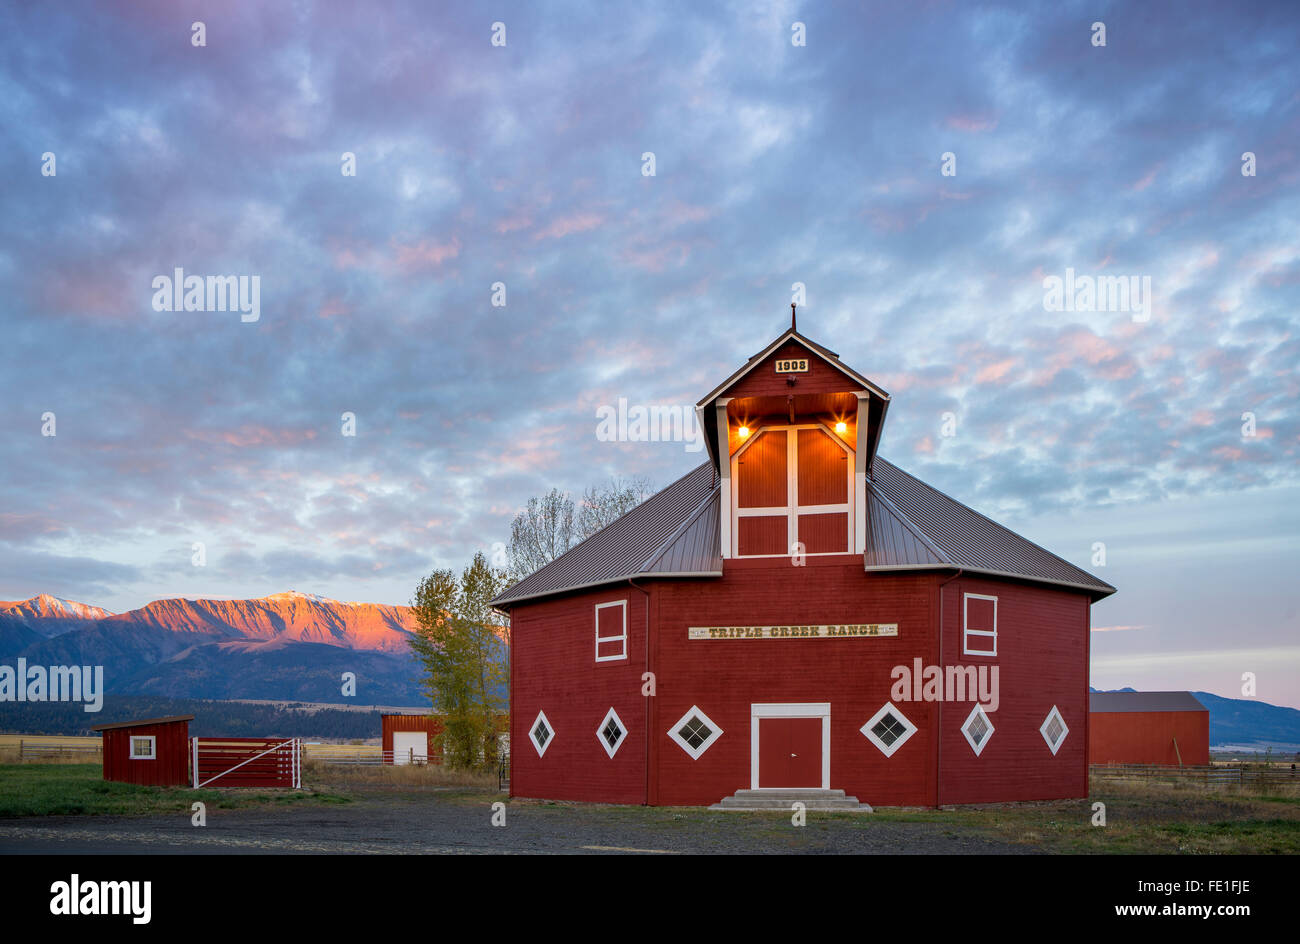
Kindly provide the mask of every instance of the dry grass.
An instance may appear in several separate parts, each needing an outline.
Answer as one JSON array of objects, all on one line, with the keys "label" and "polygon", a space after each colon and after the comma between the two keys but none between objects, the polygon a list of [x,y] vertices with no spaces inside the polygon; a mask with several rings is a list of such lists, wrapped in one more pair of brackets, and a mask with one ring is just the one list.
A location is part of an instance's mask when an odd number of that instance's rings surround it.
[{"label": "dry grass", "polygon": [[[101,746],[101,739],[97,737],[13,735],[0,735],[0,764],[36,763],[49,764],[72,764],[101,763],[102,757],[98,751]],[[80,750],[66,754],[31,755],[27,754],[22,756],[20,762],[20,744],[79,748],[94,747],[97,751],[93,753]]]},{"label": "dry grass", "polygon": [[1130,778],[1108,777],[1092,777],[1091,790],[1128,796],[1175,796],[1198,797],[1221,796],[1255,798],[1300,798],[1300,781],[1267,782],[1253,781],[1245,783],[1208,783],[1176,776],[1164,777],[1136,777]]},{"label": "dry grass", "polygon": [[357,766],[326,764],[306,758],[303,768],[304,783],[320,786],[340,787],[361,786],[380,789],[387,787],[397,790],[461,788],[495,790],[499,787],[496,772],[479,772],[448,770],[438,765],[418,766],[413,765]]}]

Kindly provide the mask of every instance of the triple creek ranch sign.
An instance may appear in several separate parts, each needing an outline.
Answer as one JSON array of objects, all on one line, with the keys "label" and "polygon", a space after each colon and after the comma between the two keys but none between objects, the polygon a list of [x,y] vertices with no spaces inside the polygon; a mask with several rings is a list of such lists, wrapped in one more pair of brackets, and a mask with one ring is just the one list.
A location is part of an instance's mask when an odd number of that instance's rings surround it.
[{"label": "triple creek ranch sign", "polygon": [[738,627],[688,627],[688,640],[824,638],[898,636],[898,624],[842,624],[835,625],[754,626]]}]

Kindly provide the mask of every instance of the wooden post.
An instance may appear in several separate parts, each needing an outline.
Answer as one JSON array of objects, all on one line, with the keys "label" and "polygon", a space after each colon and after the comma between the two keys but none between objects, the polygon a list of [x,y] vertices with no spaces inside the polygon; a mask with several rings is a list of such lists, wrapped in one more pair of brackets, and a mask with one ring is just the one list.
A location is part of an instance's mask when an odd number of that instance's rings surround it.
[{"label": "wooden post", "polygon": [[1173,743],[1180,768],[1183,764],[1181,757],[1181,753],[1178,746],[1176,736],[1173,739]]}]

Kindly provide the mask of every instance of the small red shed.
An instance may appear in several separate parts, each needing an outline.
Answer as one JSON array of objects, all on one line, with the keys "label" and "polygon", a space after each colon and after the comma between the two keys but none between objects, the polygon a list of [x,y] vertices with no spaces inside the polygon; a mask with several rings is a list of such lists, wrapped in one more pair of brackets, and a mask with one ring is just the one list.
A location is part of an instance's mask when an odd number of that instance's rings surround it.
[{"label": "small red shed", "polygon": [[1090,697],[1089,762],[1095,764],[1151,764],[1175,766],[1201,766],[1209,764],[1209,710],[1189,692],[1093,692]]},{"label": "small red shed", "polygon": [[103,780],[158,786],[182,786],[190,784],[188,724],[195,716],[181,715],[146,719],[96,726],[91,729],[102,733]]},{"label": "small red shed", "polygon": [[381,714],[381,747],[384,763],[401,765],[413,763],[421,764],[428,763],[430,758],[435,758],[435,763],[441,759],[442,750],[436,747],[434,740],[444,729],[440,718],[425,714]]}]

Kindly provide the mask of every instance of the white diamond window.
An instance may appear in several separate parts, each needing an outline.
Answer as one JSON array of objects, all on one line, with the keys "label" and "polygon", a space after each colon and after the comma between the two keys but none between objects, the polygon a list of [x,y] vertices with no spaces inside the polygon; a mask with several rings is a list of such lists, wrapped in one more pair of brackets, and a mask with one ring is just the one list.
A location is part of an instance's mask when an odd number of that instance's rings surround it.
[{"label": "white diamond window", "polygon": [[892,756],[918,729],[891,703],[887,703],[859,730],[887,757]]},{"label": "white diamond window", "polygon": [[544,713],[540,711],[529,732],[529,736],[539,756],[543,756],[554,739],[554,730]]},{"label": "white diamond window", "polygon": [[980,755],[994,732],[994,728],[982,705],[977,703],[962,726],[962,732],[976,755]]},{"label": "white diamond window", "polygon": [[693,706],[667,733],[692,759],[697,759],[722,735],[722,730],[697,707]]},{"label": "white diamond window", "polygon": [[1040,732],[1054,756],[1068,735],[1069,730],[1059,712],[1058,708],[1054,705],[1040,728]]},{"label": "white diamond window", "polygon": [[625,739],[627,731],[625,726],[612,707],[598,726],[597,735],[599,741],[609,757],[613,757]]}]

